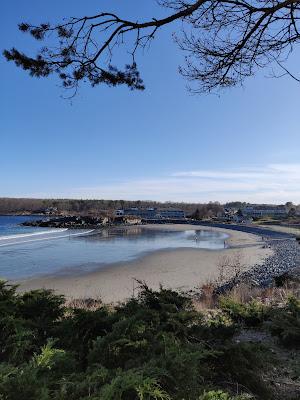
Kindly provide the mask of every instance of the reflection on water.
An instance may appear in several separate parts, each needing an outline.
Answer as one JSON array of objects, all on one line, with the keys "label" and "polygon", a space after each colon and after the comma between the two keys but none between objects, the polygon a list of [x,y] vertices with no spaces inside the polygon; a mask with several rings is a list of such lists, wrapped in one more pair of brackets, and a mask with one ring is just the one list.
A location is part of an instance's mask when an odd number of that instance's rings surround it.
[{"label": "reflection on water", "polygon": [[164,230],[152,230],[138,226],[127,228],[114,228],[95,231],[86,235],[78,235],[78,231],[70,231],[59,234],[42,237],[30,238],[30,242],[24,241],[0,247],[0,277],[11,279],[18,279],[56,273],[82,273],[110,264],[125,261],[130,261],[148,252],[165,249],[186,248],[210,249],[215,250],[224,248],[227,235],[219,232],[199,230],[188,230],[179,232]]},{"label": "reflection on water", "polygon": [[119,227],[109,228],[98,231],[94,231],[93,235],[89,235],[85,237],[86,240],[97,241],[104,239],[118,237],[129,237],[139,236],[143,234],[146,235],[149,231],[144,228],[140,226],[133,226],[131,227]]}]

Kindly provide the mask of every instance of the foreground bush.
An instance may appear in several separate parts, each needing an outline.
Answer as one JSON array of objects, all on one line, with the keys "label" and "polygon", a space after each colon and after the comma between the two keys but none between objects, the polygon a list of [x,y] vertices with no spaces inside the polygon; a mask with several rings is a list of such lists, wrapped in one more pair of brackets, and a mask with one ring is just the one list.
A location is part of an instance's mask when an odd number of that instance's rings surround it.
[{"label": "foreground bush", "polygon": [[253,327],[261,325],[269,316],[269,312],[268,308],[259,301],[253,300],[251,302],[245,303],[238,302],[230,297],[221,297],[219,303],[221,309],[232,318],[232,320],[238,323],[242,323],[249,327]]},{"label": "foreground bush", "polygon": [[[152,400],[241,400],[253,398],[266,400],[273,398],[270,389],[263,379],[268,357],[266,349],[257,344],[236,343],[234,336],[238,322],[251,320],[251,325],[262,319],[261,312],[257,307],[232,313],[233,323],[226,317],[208,321],[194,308],[190,299],[173,291],[162,289],[156,292],[143,285],[139,296],[112,310],[104,305],[95,310],[66,309],[63,297],[46,290],[33,291],[23,294],[16,294],[16,287],[1,282],[0,287],[0,326],[1,330],[0,345],[0,400]],[[224,303],[222,308],[227,311],[233,309]],[[236,388],[240,388],[243,394],[237,395]]]},{"label": "foreground bush", "polygon": [[203,394],[199,399],[200,400],[249,400],[253,399],[253,396],[246,394],[244,394],[236,396],[231,396],[227,393],[224,392],[220,390],[216,391],[211,391]]},{"label": "foreground bush", "polygon": [[271,324],[270,329],[273,335],[277,336],[282,344],[288,347],[300,347],[300,301],[293,297],[291,297],[288,302],[286,306],[272,313]]}]

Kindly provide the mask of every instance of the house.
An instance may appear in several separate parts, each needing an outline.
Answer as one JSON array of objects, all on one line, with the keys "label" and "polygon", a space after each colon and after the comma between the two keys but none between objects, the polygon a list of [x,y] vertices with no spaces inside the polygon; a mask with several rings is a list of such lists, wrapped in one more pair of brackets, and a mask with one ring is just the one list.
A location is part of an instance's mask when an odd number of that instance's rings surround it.
[{"label": "house", "polygon": [[122,209],[115,210],[114,215],[116,216],[114,217],[129,216],[134,216],[139,217],[145,219],[152,219],[156,218],[156,210],[155,208],[151,208],[141,209],[134,207],[130,208]]},{"label": "house", "polygon": [[114,215],[116,217],[121,217],[132,216],[146,220],[157,219],[184,219],[185,215],[184,211],[176,209],[163,209],[159,210],[155,208],[137,208],[133,207],[135,208],[131,208],[121,209],[115,210]]},{"label": "house", "polygon": [[158,215],[156,215],[160,218],[167,219],[185,219],[185,213],[183,210],[173,209],[163,209],[158,211]]},{"label": "house", "polygon": [[273,206],[275,207],[269,206],[249,206],[247,207],[246,207],[241,210],[243,215],[243,216],[255,218],[269,217],[282,218],[287,216],[287,212],[285,207],[283,206]]}]

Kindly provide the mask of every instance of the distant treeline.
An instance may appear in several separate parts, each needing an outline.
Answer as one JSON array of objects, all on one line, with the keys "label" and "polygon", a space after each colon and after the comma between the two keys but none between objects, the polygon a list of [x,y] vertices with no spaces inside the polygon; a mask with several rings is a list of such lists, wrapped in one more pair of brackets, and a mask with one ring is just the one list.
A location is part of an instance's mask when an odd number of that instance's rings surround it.
[{"label": "distant treeline", "polygon": [[171,208],[181,209],[185,211],[187,215],[194,214],[197,210],[197,215],[202,218],[214,216],[223,211],[223,206],[217,202],[211,202],[207,204],[166,202],[144,201],[110,200],[91,200],[69,199],[41,199],[19,198],[0,198],[0,214],[4,214],[41,213],[48,209],[57,209],[57,212],[67,214],[93,215],[105,212],[110,212],[116,209],[120,209],[134,207],[144,208],[153,207],[162,209]]}]

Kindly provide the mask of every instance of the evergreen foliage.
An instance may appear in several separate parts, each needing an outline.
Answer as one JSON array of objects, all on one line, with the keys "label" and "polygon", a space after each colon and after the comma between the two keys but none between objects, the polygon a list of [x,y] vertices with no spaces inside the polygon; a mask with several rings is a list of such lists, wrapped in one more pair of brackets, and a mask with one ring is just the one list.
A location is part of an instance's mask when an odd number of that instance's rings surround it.
[{"label": "evergreen foliage", "polygon": [[229,297],[222,297],[220,300],[220,307],[225,313],[229,315],[232,320],[238,323],[242,323],[250,327],[261,325],[268,317],[269,312],[268,308],[258,301],[254,300],[248,303],[243,303],[237,302],[233,299]]},{"label": "evergreen foliage", "polygon": [[270,328],[272,334],[277,336],[282,344],[288,347],[300,347],[300,301],[294,297],[291,297],[287,305],[283,308],[279,310],[275,313],[273,312],[272,318],[272,322]]},{"label": "evergreen foliage", "polygon": [[273,399],[270,389],[263,379],[263,371],[266,366],[267,350],[257,344],[236,343],[234,336],[238,322],[229,322],[227,317],[209,321],[194,308],[190,298],[173,291],[162,288],[155,292],[143,284],[139,296],[111,309],[104,305],[93,311],[86,309],[67,309],[63,297],[55,295],[50,290],[37,290],[22,294],[16,293],[16,287],[1,281],[0,286],[1,350],[0,357],[0,400],[167,400],[222,400]]}]

